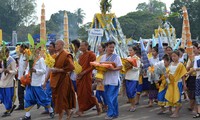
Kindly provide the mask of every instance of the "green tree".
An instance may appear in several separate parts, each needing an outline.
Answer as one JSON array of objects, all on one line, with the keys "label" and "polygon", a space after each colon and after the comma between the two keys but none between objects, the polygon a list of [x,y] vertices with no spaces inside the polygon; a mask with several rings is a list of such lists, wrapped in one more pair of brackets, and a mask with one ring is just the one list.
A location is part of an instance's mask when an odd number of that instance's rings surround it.
[{"label": "green tree", "polygon": [[[64,12],[66,11],[60,11],[57,13],[52,14],[50,19],[51,20],[47,21],[47,33],[51,33],[56,34],[59,38],[60,36],[63,37],[64,29]],[[78,37],[78,28],[79,30],[77,15],[74,13],[72,13],[67,11],[68,19],[68,23],[69,35],[69,39],[74,39]]]},{"label": "green tree", "polygon": [[150,13],[157,14],[163,14],[166,10],[166,4],[157,0],[149,0],[149,3],[148,4],[145,2],[138,4],[137,8],[135,9],[142,11],[149,11]]},{"label": "green tree", "polygon": [[182,16],[182,7],[185,6],[186,6],[187,10],[188,10],[190,25],[190,29],[192,36],[193,40],[194,39],[200,36],[200,31],[199,29],[200,23],[199,19],[200,15],[199,7],[200,5],[199,0],[175,0],[173,4],[172,2],[170,9],[172,13],[178,12],[180,15],[180,17],[176,18],[178,17],[169,18],[170,23],[175,27],[177,36],[179,38],[181,38],[182,30],[183,19]]},{"label": "green tree", "polygon": [[78,25],[83,23],[84,17],[85,19],[85,14],[81,8],[78,8],[75,12],[75,13],[77,16],[77,21]]},{"label": "green tree", "polygon": [[0,29],[4,30],[3,31],[3,39],[7,41],[10,41],[11,39],[13,29],[14,30],[16,30],[19,25],[24,24],[28,25],[33,22],[35,18],[34,16],[36,4],[35,1],[37,0],[1,0],[0,5]]},{"label": "green tree", "polygon": [[157,20],[157,15],[151,13],[147,11],[135,11],[137,12],[133,12],[129,13],[125,16],[120,17],[119,20],[120,23],[123,31],[127,38],[132,37],[134,39],[138,40],[140,37],[145,38],[151,38],[154,33],[154,29],[158,28],[159,20],[158,18]]},{"label": "green tree", "polygon": [[78,31],[78,38],[85,40],[87,40],[88,36],[88,30],[89,30],[92,23],[90,22],[87,23],[81,26],[80,27]]}]

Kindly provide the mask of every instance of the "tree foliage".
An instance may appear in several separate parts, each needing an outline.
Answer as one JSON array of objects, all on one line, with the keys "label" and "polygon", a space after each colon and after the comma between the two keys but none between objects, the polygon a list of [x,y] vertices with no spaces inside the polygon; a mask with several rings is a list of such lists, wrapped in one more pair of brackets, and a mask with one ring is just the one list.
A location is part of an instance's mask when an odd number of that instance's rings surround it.
[{"label": "tree foliage", "polygon": [[160,1],[156,0],[149,0],[149,3],[143,2],[144,3],[139,3],[136,9],[140,11],[151,12],[149,13],[156,14],[163,14],[166,10],[166,4]]},{"label": "tree foliage", "polygon": [[185,6],[186,6],[187,10],[188,10],[190,25],[190,29],[192,36],[193,39],[198,38],[200,34],[199,25],[200,27],[200,10],[199,5],[200,7],[200,1],[198,0],[175,0],[174,3],[172,3],[170,8],[172,13],[174,12],[178,12],[181,16],[177,18],[170,18],[169,20],[171,23],[176,29],[176,33],[178,38],[181,38],[182,28],[183,21],[182,12],[182,7]]},{"label": "tree foliage", "polygon": [[[79,25],[82,24],[83,20],[85,16],[85,14],[82,9],[78,8],[80,9],[76,9],[78,10],[74,12],[76,13],[72,13],[68,11],[67,10],[68,20],[69,37],[71,39],[74,39],[78,37],[78,35]],[[66,11],[59,11],[58,13],[52,14],[50,19],[51,20],[47,21],[47,33],[52,33],[56,34],[62,38],[64,31],[64,12]]]},{"label": "tree foliage", "polygon": [[[131,37],[135,39],[139,39],[139,37],[146,38],[151,38],[152,34],[154,34],[154,29],[158,28],[159,25],[161,25],[161,21],[158,19],[165,14],[166,11],[163,11],[163,9],[165,4],[156,0],[149,0],[151,1],[147,4],[148,3],[142,3],[138,4],[137,11],[135,12],[128,13],[128,14],[119,18],[120,23],[124,33],[127,37]],[[183,19],[182,16],[182,7],[185,5],[187,7],[189,16],[190,24],[190,28],[193,40],[194,39],[199,38],[200,32],[200,5],[200,0],[176,0],[172,3],[170,8],[171,12],[168,18],[168,20],[173,26],[176,30],[176,34],[177,38],[181,38],[182,30]],[[149,8],[153,8],[149,6],[154,6],[153,10]],[[162,6],[164,6],[163,7],[159,7]]]},{"label": "tree foliage", "polygon": [[159,19],[157,19],[157,16],[149,12],[145,11],[135,11],[137,12],[132,12],[128,14],[125,16],[120,17],[119,20],[124,33],[128,38],[131,37],[134,39],[138,40],[140,37],[145,38],[151,38],[153,33],[154,33],[154,29],[158,28]]},{"label": "tree foliage", "polygon": [[7,41],[10,40],[11,40],[12,31],[17,29],[18,26],[22,24],[24,24],[28,25],[33,22],[33,21],[35,18],[34,16],[36,4],[35,1],[37,0],[1,0],[0,5],[0,29],[4,30],[3,31],[3,39]]}]

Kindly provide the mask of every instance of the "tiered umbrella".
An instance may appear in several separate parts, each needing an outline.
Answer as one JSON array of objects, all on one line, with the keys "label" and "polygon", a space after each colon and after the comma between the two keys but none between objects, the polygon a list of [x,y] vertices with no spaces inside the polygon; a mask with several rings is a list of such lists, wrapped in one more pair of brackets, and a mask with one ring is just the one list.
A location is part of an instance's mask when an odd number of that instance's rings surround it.
[{"label": "tiered umbrella", "polygon": [[183,21],[182,34],[182,38],[181,47],[184,48],[185,48],[185,43],[186,45],[186,51],[189,57],[189,59],[190,59],[192,60],[194,56],[193,55],[193,49],[191,37],[190,27],[188,15],[187,9],[185,6],[182,8],[183,12]]}]

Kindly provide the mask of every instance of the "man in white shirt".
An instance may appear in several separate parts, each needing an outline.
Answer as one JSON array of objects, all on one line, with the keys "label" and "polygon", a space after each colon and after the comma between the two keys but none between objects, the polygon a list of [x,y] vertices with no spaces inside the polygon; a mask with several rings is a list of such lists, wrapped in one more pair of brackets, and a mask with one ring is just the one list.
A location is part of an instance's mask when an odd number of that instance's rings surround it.
[{"label": "man in white shirt", "polygon": [[54,116],[53,108],[51,106],[51,100],[45,92],[42,87],[42,85],[45,79],[46,67],[44,60],[44,58],[39,56],[40,50],[42,48],[38,48],[37,50],[36,48],[36,55],[34,61],[33,68],[30,68],[30,73],[32,73],[31,80],[31,84],[27,86],[26,86],[25,103],[25,109],[26,113],[25,116],[20,120],[31,120],[30,110],[34,105],[38,104],[47,108],[48,108],[50,117],[53,118]]},{"label": "man in white shirt", "polygon": [[23,110],[24,108],[24,93],[25,87],[23,87],[22,88],[20,79],[24,74],[25,76],[25,71],[27,68],[28,63],[26,59],[26,57],[24,53],[24,50],[28,47],[24,44],[20,45],[20,50],[19,48],[20,52],[20,56],[18,62],[18,96],[19,106],[14,110]]},{"label": "man in white shirt", "polygon": [[106,119],[110,119],[117,118],[119,114],[118,109],[118,96],[119,88],[120,76],[120,72],[119,72],[122,68],[122,64],[120,56],[119,56],[116,54],[114,54],[115,44],[115,42],[114,41],[110,41],[106,43],[106,54],[102,56],[100,62],[114,62],[116,66],[116,67],[109,70],[110,71],[105,72],[104,76],[104,80],[103,80],[105,87],[105,91],[106,101],[108,105],[108,109],[107,114],[105,118]]},{"label": "man in white shirt", "polygon": [[[80,41],[78,40],[73,40],[72,43],[73,44],[75,48],[74,53],[74,59],[78,61],[78,60],[80,53],[79,49],[80,45]],[[77,75],[73,70],[70,74],[70,77],[72,81],[74,88],[75,92],[77,92],[76,79]]]},{"label": "man in white shirt", "polygon": [[[43,87],[46,93],[51,100],[52,100],[52,91],[50,85],[50,76],[51,72],[50,71],[50,67],[49,69],[46,65],[46,76],[45,74],[46,78],[45,76],[45,81],[43,85]],[[51,56],[54,56],[56,53],[55,48],[55,44],[56,43],[52,42],[49,44],[48,51]],[[45,108],[45,111],[40,114],[49,114],[49,112],[47,108]],[[51,101],[51,104],[53,108],[53,101]]]},{"label": "man in white shirt", "polygon": [[4,104],[6,111],[2,116],[3,117],[5,117],[10,116],[10,115],[12,112],[14,108],[13,105],[14,88],[14,79],[15,75],[17,72],[16,67],[16,63],[14,59],[10,56],[9,55],[9,50],[10,49],[6,48],[6,55],[7,59],[5,64],[3,60],[2,65],[5,65],[6,63],[6,66],[2,66],[0,69],[1,76],[0,83],[0,102]]}]

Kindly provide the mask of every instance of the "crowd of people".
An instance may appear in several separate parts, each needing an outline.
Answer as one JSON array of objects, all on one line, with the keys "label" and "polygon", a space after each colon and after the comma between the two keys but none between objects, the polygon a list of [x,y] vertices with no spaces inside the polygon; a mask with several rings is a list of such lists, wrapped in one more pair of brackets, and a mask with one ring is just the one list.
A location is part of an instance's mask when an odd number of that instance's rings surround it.
[{"label": "crowd of people", "polygon": [[[122,75],[120,71],[124,65],[119,55],[115,53],[116,42],[112,41],[98,45],[98,54],[96,54],[92,51],[90,51],[88,42],[86,41],[73,40],[71,43],[74,47],[71,53],[64,50],[65,43],[61,40],[57,40],[55,43],[51,42],[48,48],[49,53],[55,60],[54,68],[48,68],[45,63],[45,59],[41,54],[41,47],[35,49],[35,56],[33,67],[30,68],[24,51],[28,48],[25,44],[20,45],[20,54],[18,59],[16,60],[9,56],[9,49],[6,49],[6,61],[1,61],[0,68],[1,75],[0,84],[0,104],[4,105],[6,110],[1,117],[9,117],[14,110],[25,110],[25,115],[19,120],[30,120],[31,118],[30,110],[35,105],[44,107],[44,112],[41,114],[49,114],[50,118],[54,118],[55,113],[59,115],[59,120],[62,120],[64,114],[67,113],[67,120],[70,120],[72,116],[75,117],[82,117],[85,111],[87,111],[92,108],[96,107],[97,115],[99,115],[103,112],[106,112],[105,119],[114,119],[119,117],[118,98],[120,88],[125,91],[127,97],[130,104],[128,111],[133,112],[137,110],[135,106],[139,104],[141,95],[147,95],[149,100],[147,106],[148,108],[153,106],[155,102],[160,106],[160,111],[156,114],[161,115],[170,112],[173,119],[179,117],[182,104],[181,96],[185,96],[185,99],[189,99],[190,105],[188,109],[194,113],[193,118],[200,118],[200,55],[200,47],[197,42],[193,42],[193,48],[194,58],[192,59],[187,56],[185,49],[181,48],[174,50],[166,44],[163,44],[164,55],[160,59],[158,46],[150,46],[148,50],[148,59],[150,66],[146,69],[142,58],[140,46],[128,46],[128,55],[127,59],[131,58],[135,60],[135,65],[132,66]],[[111,63],[115,66],[110,68],[103,74],[103,89],[97,89],[102,80],[96,79],[95,76],[96,72],[90,63],[95,61],[101,63]],[[23,86],[20,80],[23,76],[30,74],[31,82],[29,85]],[[76,67],[73,60],[77,60],[82,69],[82,71],[78,74],[74,71]],[[19,103],[17,109],[14,102],[15,94],[15,82],[17,82],[17,95]],[[77,102],[79,106],[75,106]],[[3,65],[6,64],[6,69]]]}]

